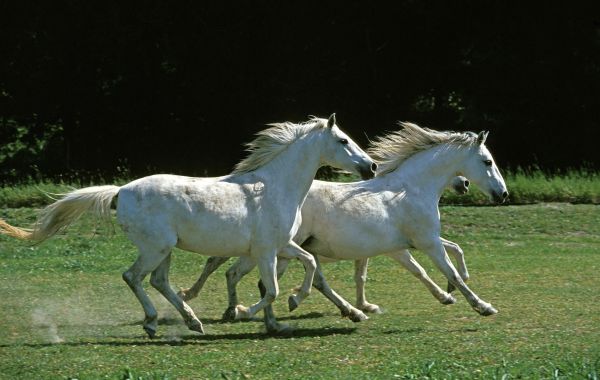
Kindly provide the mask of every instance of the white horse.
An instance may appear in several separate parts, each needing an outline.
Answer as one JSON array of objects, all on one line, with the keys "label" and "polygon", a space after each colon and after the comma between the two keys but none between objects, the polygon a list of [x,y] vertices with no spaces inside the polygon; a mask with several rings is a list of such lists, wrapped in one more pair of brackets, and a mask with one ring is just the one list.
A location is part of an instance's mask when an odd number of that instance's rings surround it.
[{"label": "white horse", "polygon": [[[19,229],[0,220],[0,233],[37,242],[43,241],[66,227],[87,210],[92,210],[105,217],[109,218],[111,201],[117,197],[117,219],[126,235],[139,248],[139,255],[135,263],[123,274],[123,278],[131,288],[142,305],[145,313],[144,328],[150,337],[155,337],[157,325],[157,312],[142,286],[142,280],[151,272],[150,283],[179,311],[189,329],[203,333],[202,325],[191,309],[171,288],[168,278],[172,247],[212,256],[249,256],[257,263],[266,292],[260,301],[248,308],[239,305],[236,311],[238,318],[249,318],[272,302],[279,293],[276,274],[277,255],[301,259],[307,271],[298,298],[306,297],[310,291],[316,266],[314,258],[291,240],[300,225],[300,210],[318,168],[324,164],[360,173],[365,178],[372,178],[378,165],[335,125],[335,115],[327,120],[314,118],[303,124],[281,123],[258,133],[258,137],[248,145],[250,155],[238,164],[231,175],[217,178],[196,178],[168,175],[157,175],[139,179],[123,186],[102,186],[80,189],[67,194],[61,199],[45,208],[32,230]],[[270,319],[267,331],[278,331],[285,327]]]},{"label": "white horse", "polygon": [[[329,287],[324,278],[319,278],[312,284],[339,308],[343,316],[347,316],[352,320],[358,322],[369,318],[362,312],[381,313],[381,308],[377,305],[370,303],[366,300],[365,288],[369,258],[355,260],[356,308],[352,306]],[[257,265],[248,258],[240,258],[235,264],[230,267],[226,273],[229,305],[222,317],[226,320],[232,320],[235,316],[235,308],[238,303],[236,287],[241,278]],[[416,260],[412,258],[409,251],[405,249],[401,264],[423,282],[436,298],[443,304],[450,304],[456,301],[451,295],[444,292],[430,278]],[[178,293],[186,302],[196,297],[203,287],[208,277],[230,258],[224,257],[210,257],[207,261],[199,278],[190,288],[182,290]],[[455,243],[444,240],[444,244],[447,250],[452,253],[459,267],[459,272],[464,281],[468,280],[468,273],[462,249]],[[327,186],[327,182],[314,181],[302,209],[304,224],[321,215],[307,215],[307,210],[315,210],[313,206],[307,204],[324,193],[320,192],[311,193],[314,189]],[[452,179],[449,187],[461,196],[469,191],[469,180],[461,175]],[[278,276],[282,275],[288,264],[289,259],[280,259],[278,263]],[[335,261],[319,256],[320,262]],[[295,306],[294,295],[289,305]],[[294,239],[299,244],[307,243]]]},{"label": "white horse", "polygon": [[[468,274],[460,247],[441,238],[438,204],[442,191],[457,174],[466,176],[498,202],[503,202],[508,195],[505,184],[485,143],[487,132],[471,133],[438,132],[409,123],[401,123],[403,129],[376,140],[369,151],[380,163],[379,175],[372,180],[345,184],[315,181],[302,210],[303,222],[294,240],[315,255],[335,260],[364,260],[377,255],[386,254],[402,264],[423,281],[435,297],[443,303],[454,303],[453,297],[439,288],[410,254],[408,248],[416,248],[426,253],[447,278],[451,286],[459,289],[474,309],[482,315],[496,314],[497,310],[482,300],[464,284]],[[328,287],[318,267],[314,286],[323,287],[323,292],[345,313],[358,320],[363,318],[357,311]],[[231,297],[236,281],[254,265],[251,260],[239,260],[228,273],[228,285]],[[459,264],[460,275],[448,258],[445,248],[454,254]],[[299,299],[293,295],[290,299],[290,309],[297,307]]]}]

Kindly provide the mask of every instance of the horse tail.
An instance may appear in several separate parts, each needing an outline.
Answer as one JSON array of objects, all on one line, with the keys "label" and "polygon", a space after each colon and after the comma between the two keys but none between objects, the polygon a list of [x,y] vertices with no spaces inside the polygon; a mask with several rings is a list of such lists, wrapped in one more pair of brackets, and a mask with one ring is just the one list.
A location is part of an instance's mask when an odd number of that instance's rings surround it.
[{"label": "horse tail", "polygon": [[44,241],[67,227],[81,216],[85,211],[90,211],[96,214],[103,219],[110,220],[110,213],[111,203],[114,197],[118,194],[120,187],[112,185],[106,186],[97,186],[80,189],[66,194],[60,199],[44,208],[40,213],[32,229],[19,228],[11,225],[0,219],[0,234],[9,236],[24,240],[30,240],[37,243]]}]

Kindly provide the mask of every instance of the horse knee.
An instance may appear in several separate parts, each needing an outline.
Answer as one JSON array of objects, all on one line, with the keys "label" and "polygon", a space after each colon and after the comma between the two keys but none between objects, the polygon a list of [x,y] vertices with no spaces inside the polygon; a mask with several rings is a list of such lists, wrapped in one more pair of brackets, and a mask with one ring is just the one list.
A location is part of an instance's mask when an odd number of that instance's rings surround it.
[{"label": "horse knee", "polygon": [[316,261],[314,257],[315,256],[310,255],[307,259],[306,263],[307,267],[307,268],[304,269],[308,270],[315,271],[317,267]]},{"label": "horse knee", "polygon": [[278,295],[278,290],[270,290],[272,291],[267,290],[263,298],[264,298],[266,302],[271,303],[275,300]]},{"label": "horse knee", "polygon": [[128,285],[129,286],[133,288],[135,284],[134,281],[134,277],[132,273],[129,270],[124,272],[123,271],[122,278]]},{"label": "horse knee", "polygon": [[232,268],[229,268],[225,273],[226,279],[229,281],[233,280],[236,276],[236,270]]},{"label": "horse knee", "polygon": [[150,278],[150,282],[151,286],[158,290],[159,290],[164,287],[164,283],[163,279],[158,277],[153,274],[152,274]]}]

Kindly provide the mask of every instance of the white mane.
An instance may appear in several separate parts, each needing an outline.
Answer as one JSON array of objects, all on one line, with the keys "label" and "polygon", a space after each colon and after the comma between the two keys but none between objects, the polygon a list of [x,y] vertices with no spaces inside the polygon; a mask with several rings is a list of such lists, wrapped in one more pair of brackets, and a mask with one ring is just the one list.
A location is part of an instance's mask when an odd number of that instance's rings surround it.
[{"label": "white mane", "polygon": [[448,131],[442,132],[420,127],[416,124],[405,122],[398,123],[403,129],[389,133],[372,141],[367,153],[378,162],[378,175],[383,175],[393,171],[397,168],[407,159],[417,153],[438,145],[445,144],[453,144],[467,146],[477,144],[477,134],[470,132],[454,132]]},{"label": "white mane", "polygon": [[257,137],[251,142],[246,144],[247,150],[250,154],[236,165],[232,174],[240,174],[256,170],[269,162],[276,156],[287,148],[288,146],[299,138],[317,129],[326,127],[328,120],[313,117],[308,121],[297,124],[289,122],[267,124],[271,127],[257,133]]}]

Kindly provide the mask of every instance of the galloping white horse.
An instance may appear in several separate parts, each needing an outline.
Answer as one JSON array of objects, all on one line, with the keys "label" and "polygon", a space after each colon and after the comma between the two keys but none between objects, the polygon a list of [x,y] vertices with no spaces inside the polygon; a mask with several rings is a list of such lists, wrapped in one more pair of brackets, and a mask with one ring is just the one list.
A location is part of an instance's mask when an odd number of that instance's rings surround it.
[{"label": "galloping white horse", "polygon": [[[326,120],[314,118],[302,124],[280,123],[258,133],[258,137],[248,144],[250,155],[239,163],[231,175],[217,178],[196,178],[168,175],[157,175],[139,179],[123,186],[101,186],[85,188],[68,193],[61,199],[45,208],[32,230],[20,229],[0,220],[0,233],[37,242],[45,240],[65,228],[84,212],[91,210],[106,218],[110,218],[110,206],[113,199],[117,199],[117,219],[126,235],[139,248],[139,255],[135,263],[123,274],[123,278],[133,291],[144,308],[145,316],[143,327],[150,337],[155,337],[157,325],[157,312],[142,286],[142,280],[151,272],[150,283],[179,311],[189,329],[203,333],[202,325],[189,306],[171,289],[168,278],[172,247],[213,256],[248,256],[258,263],[261,278],[267,291],[260,301],[247,309],[240,305],[236,311],[239,318],[248,318],[273,302],[279,291],[276,274],[277,255],[300,259],[307,270],[299,297],[306,297],[310,292],[316,264],[312,256],[291,240],[300,225],[300,210],[317,169],[324,164],[360,173],[365,178],[372,178],[378,165],[335,125],[335,115]],[[277,331],[282,328],[276,321],[270,319],[267,331]]]},{"label": "galloping white horse", "polygon": [[[324,278],[318,279],[312,284],[339,308],[343,316],[347,316],[352,320],[358,322],[369,318],[362,312],[381,313],[381,308],[377,305],[367,302],[365,294],[365,288],[369,258],[355,260],[356,306],[352,306],[329,287]],[[236,285],[242,278],[257,265],[248,258],[241,258],[226,271],[229,305],[222,317],[226,320],[233,320],[235,316],[235,309],[238,304]],[[422,281],[425,285],[440,302],[444,304],[454,303],[455,299],[451,295],[444,292],[430,278],[406,249],[401,264]],[[199,278],[190,288],[182,290],[178,293],[186,302],[196,297],[211,274],[230,258],[224,257],[210,257],[207,261]],[[445,247],[454,257],[458,264],[461,277],[466,281],[469,277],[462,249],[457,244],[444,240]],[[311,195],[311,191],[320,186],[327,186],[327,182],[314,181],[302,209],[304,223],[309,223],[315,217],[320,215],[306,215],[307,210],[313,210],[316,208],[306,204],[320,196],[323,192],[317,192]],[[456,176],[451,182],[449,187],[459,194],[466,194],[469,190],[469,180],[462,176]],[[282,275],[290,260],[283,258],[278,261],[278,275]],[[335,261],[323,257],[319,257],[320,262]],[[293,295],[290,306],[294,307]],[[301,241],[295,241],[299,244],[306,243]]]},{"label": "galloping white horse", "polygon": [[[443,303],[454,302],[453,297],[438,287],[409,253],[408,248],[416,248],[426,253],[447,278],[450,284],[460,290],[474,309],[482,315],[496,314],[497,310],[482,300],[468,288],[464,281],[468,276],[464,262],[459,260],[460,276],[449,259],[444,248],[460,248],[441,238],[438,204],[442,191],[456,175],[465,175],[498,202],[503,202],[508,195],[504,181],[489,151],[484,144],[487,137],[487,132],[471,133],[438,132],[409,123],[401,123],[403,129],[378,139],[373,144],[369,153],[380,162],[379,175],[372,180],[345,184],[314,181],[302,211],[302,224],[294,240],[316,256],[337,260],[363,260],[373,256],[385,254],[404,265],[423,281],[432,293]],[[329,289],[323,289],[324,293],[354,320],[361,318],[351,306]],[[240,260],[231,270],[233,278],[227,282],[233,284],[254,265],[250,260]],[[326,287],[322,273],[318,267],[314,285]],[[290,309],[297,307],[299,299],[292,296],[290,300]]]}]

